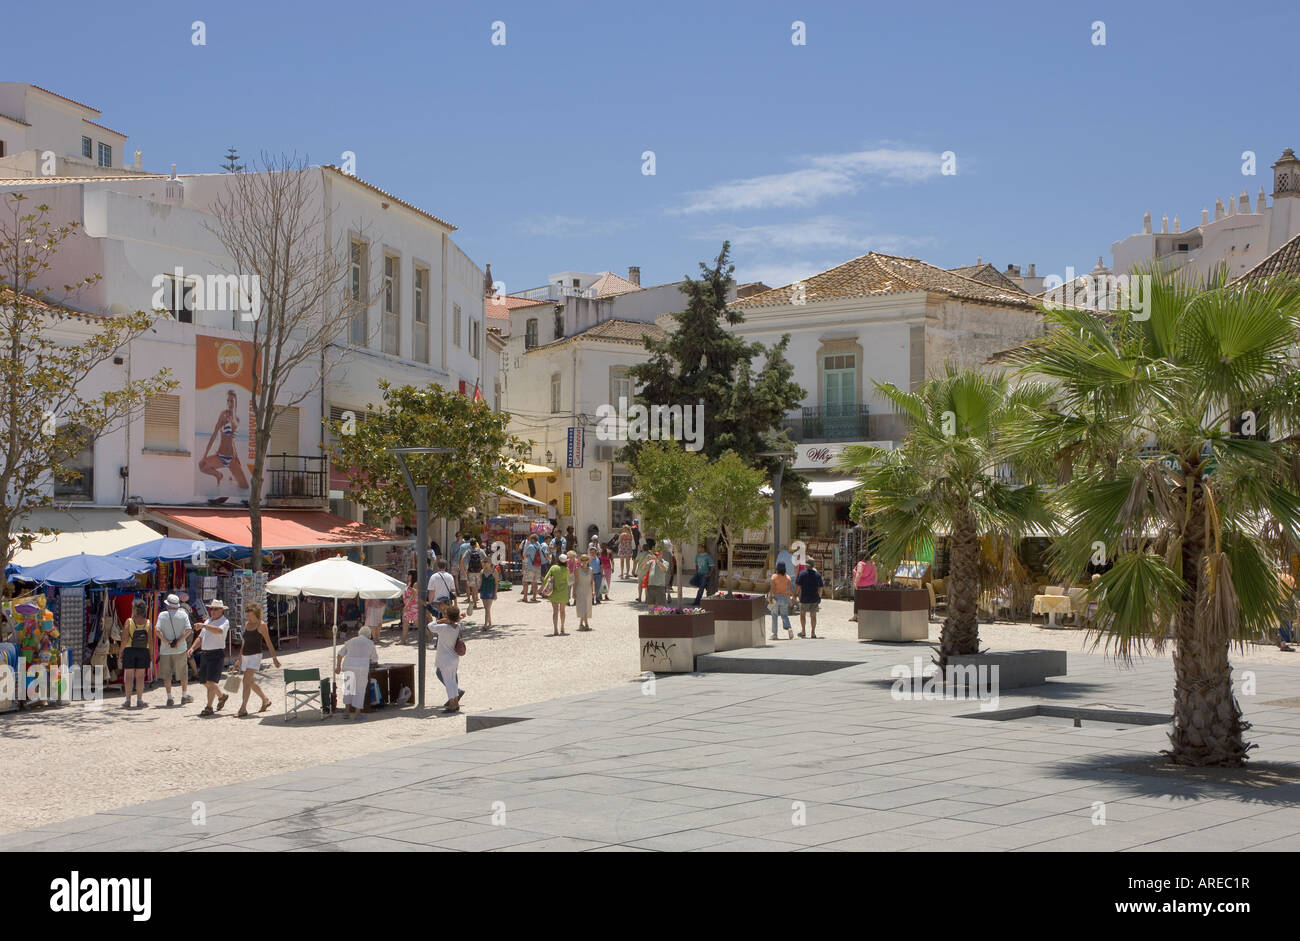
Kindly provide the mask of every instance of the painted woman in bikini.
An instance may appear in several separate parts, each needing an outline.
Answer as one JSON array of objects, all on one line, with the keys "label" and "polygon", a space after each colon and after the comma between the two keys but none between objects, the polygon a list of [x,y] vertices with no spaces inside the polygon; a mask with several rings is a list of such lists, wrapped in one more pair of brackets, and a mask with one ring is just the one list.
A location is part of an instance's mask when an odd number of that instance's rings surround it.
[{"label": "painted woman in bikini", "polygon": [[[228,471],[235,482],[242,489],[247,489],[249,484],[234,445],[234,435],[239,425],[237,410],[238,399],[235,392],[231,391],[227,393],[227,407],[219,416],[198,466],[201,472],[214,476],[217,482],[222,483],[223,471]],[[220,440],[215,455],[210,453],[213,445],[219,436]]]}]

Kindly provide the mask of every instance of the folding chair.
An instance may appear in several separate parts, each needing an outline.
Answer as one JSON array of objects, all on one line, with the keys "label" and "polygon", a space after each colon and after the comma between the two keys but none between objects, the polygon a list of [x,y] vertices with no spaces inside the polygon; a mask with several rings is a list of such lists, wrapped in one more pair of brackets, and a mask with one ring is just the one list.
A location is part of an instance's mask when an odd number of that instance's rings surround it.
[{"label": "folding chair", "polygon": [[[320,709],[320,718],[324,721],[325,715],[323,707],[322,686],[319,668],[311,669],[284,669],[285,694],[285,722],[289,721],[290,713],[296,714],[301,708],[310,708],[313,700],[318,704],[314,707]],[[296,688],[299,683],[309,683],[309,688],[305,690]],[[290,707],[290,699],[294,704]]]}]

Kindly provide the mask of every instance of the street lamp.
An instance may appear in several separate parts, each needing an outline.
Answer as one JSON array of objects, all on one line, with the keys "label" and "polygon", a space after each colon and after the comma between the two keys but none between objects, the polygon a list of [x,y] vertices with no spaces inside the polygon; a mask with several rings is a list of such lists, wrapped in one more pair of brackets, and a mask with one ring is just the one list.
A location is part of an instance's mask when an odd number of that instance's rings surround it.
[{"label": "street lamp", "polygon": [[446,447],[406,447],[385,449],[396,456],[415,505],[417,519],[416,542],[417,596],[421,602],[417,605],[418,655],[418,708],[423,709],[425,705],[427,611],[423,596],[426,590],[428,559],[428,486],[424,484],[415,485],[406,462],[407,455],[452,455],[456,450]]},{"label": "street lamp", "polygon": [[780,458],[773,477],[773,563],[782,549],[780,534],[781,487],[786,459],[797,457],[797,453],[793,451],[766,451],[756,453],[760,457],[771,457]]}]

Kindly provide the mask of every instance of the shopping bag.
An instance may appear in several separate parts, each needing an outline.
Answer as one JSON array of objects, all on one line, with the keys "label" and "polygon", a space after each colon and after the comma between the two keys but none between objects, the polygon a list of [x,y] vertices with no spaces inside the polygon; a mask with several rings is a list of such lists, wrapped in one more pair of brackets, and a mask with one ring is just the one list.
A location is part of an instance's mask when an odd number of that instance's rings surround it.
[{"label": "shopping bag", "polygon": [[237,671],[232,671],[225,680],[223,686],[225,692],[230,693],[238,692],[240,688],[242,675]]}]

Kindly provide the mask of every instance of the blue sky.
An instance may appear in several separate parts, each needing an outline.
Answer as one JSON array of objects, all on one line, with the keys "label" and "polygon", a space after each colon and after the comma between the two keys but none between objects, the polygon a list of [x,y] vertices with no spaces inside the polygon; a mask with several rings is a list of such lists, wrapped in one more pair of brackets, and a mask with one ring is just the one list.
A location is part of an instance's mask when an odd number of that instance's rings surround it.
[{"label": "blue sky", "polygon": [[[243,153],[295,151],[323,164],[354,151],[358,175],[458,225],[457,243],[512,291],[541,284],[551,272],[641,269],[644,285],[677,280],[732,239],[738,279],[781,284],[872,250],[912,254],[938,265],[1036,263],[1039,274],[1090,268],[1115,240],[1139,230],[1144,209],[1193,225],[1216,198],[1272,188],[1269,166],[1286,146],[1300,147],[1295,95],[1299,41],[1292,4],[1105,2],[1000,3],[764,2],[405,2],[139,2],[123,5],[73,0],[50,12],[30,3],[7,10],[0,79],[32,82],[102,109],[102,123],[129,134],[151,171],[213,172],[231,143]],[[1241,153],[1257,154],[1258,176],[1241,175]],[[956,175],[938,173],[945,150],[956,154]],[[806,23],[806,46],[790,42],[795,20]],[[206,46],[191,43],[193,21],[205,23]],[[492,45],[493,21],[505,23],[505,45]],[[1094,21],[1105,22],[1106,45],[1092,44]],[[646,150],[655,152],[655,175],[641,173]]]}]

